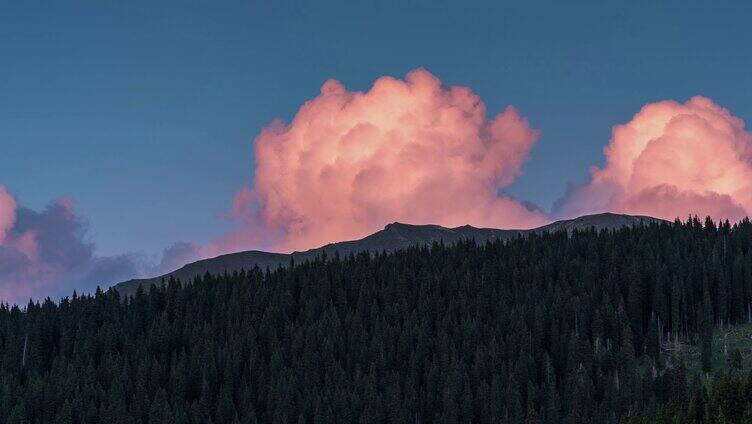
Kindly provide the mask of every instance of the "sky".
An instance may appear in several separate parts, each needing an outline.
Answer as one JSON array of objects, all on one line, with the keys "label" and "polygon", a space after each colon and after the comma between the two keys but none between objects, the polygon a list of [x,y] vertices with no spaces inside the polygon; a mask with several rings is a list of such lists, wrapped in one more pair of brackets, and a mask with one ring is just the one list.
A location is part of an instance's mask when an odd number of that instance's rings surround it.
[{"label": "sky", "polygon": [[[0,298],[13,299],[59,293],[130,275],[161,272],[185,260],[253,246],[285,251],[363,234],[397,219],[495,226],[533,225],[569,215],[607,210],[652,213],[667,217],[695,212],[736,219],[750,211],[752,191],[745,183],[752,154],[746,122],[752,121],[752,55],[748,54],[752,3],[744,1],[525,2],[187,1],[69,1],[4,2],[0,9],[0,185],[15,207],[3,243],[10,253],[0,256]],[[331,194],[331,185],[310,186],[287,175],[293,171],[310,176],[333,172],[332,181],[362,184],[376,192],[402,183],[373,169],[416,170],[425,178],[390,197],[370,198]],[[352,119],[377,127],[381,148],[344,157],[333,167],[329,157],[311,157],[304,165],[289,162],[313,147],[329,153],[353,126]],[[440,169],[419,161],[426,149],[408,158],[398,153],[412,140],[422,140]],[[453,198],[467,194],[464,200],[480,206],[473,216],[448,206]],[[645,151],[637,168],[629,150],[636,142]],[[424,129],[457,110],[463,113],[446,125]],[[423,108],[391,113],[416,99]],[[727,146],[715,163],[705,164],[719,146]],[[24,259],[35,272],[18,271],[18,257]],[[326,198],[333,210],[320,211],[318,200]],[[689,134],[704,134],[698,148],[690,138]],[[416,213],[422,206],[445,213]],[[660,170],[667,167],[682,170],[671,176]],[[433,137],[448,141],[438,150]],[[449,184],[451,196],[436,190]],[[675,151],[691,152],[677,160]],[[371,90],[381,80],[383,91]],[[476,168],[478,156],[488,160]],[[451,91],[466,86],[470,93]]]}]

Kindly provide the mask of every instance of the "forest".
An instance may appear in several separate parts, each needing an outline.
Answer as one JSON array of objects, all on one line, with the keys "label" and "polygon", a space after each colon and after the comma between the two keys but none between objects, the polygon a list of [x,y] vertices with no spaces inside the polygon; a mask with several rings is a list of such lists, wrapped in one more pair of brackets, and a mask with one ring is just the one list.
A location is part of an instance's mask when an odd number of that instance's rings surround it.
[{"label": "forest", "polygon": [[719,358],[715,338],[752,322],[752,223],[747,219],[735,224],[693,218],[613,230],[545,233],[480,244],[467,240],[452,245],[437,243],[388,252],[328,256],[271,270],[255,268],[232,274],[201,276],[192,281],[164,281],[123,299],[115,289],[19,306],[0,305],[0,423],[11,423],[559,423],[752,423],[752,378],[749,352],[724,344]]}]

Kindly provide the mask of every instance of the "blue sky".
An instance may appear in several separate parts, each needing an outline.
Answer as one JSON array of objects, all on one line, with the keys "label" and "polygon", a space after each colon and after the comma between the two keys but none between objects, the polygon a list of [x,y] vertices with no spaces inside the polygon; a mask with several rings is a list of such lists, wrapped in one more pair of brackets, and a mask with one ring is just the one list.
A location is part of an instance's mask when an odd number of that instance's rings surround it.
[{"label": "blue sky", "polygon": [[0,18],[0,180],[22,205],[39,210],[55,198],[70,197],[89,224],[89,235],[102,256],[135,251],[153,254],[181,239],[202,243],[221,235],[230,226],[225,217],[236,189],[251,182],[253,168],[252,139],[274,118],[290,119],[302,102],[317,95],[322,82],[334,77],[350,89],[366,90],[381,75],[403,76],[411,69],[424,66],[446,84],[470,86],[495,114],[511,103],[542,133],[521,175],[508,192],[548,210],[570,182],[585,182],[588,166],[601,164],[612,125],[628,121],[643,104],[664,99],[684,100],[701,93],[749,122],[752,118],[752,57],[749,53],[751,2],[428,2],[274,2],[30,1],[2,3]]}]

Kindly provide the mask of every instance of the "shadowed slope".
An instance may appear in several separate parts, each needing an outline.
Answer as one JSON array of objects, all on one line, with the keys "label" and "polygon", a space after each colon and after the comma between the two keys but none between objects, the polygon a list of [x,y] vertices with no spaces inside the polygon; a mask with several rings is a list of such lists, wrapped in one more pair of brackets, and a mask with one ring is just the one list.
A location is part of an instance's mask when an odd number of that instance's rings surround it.
[{"label": "shadowed slope", "polygon": [[133,295],[140,285],[161,284],[162,280],[173,277],[182,281],[188,281],[204,273],[216,274],[238,271],[258,266],[263,269],[289,265],[291,260],[300,262],[317,257],[323,253],[346,255],[363,251],[389,251],[412,246],[442,241],[449,244],[464,240],[474,239],[478,243],[499,239],[504,240],[533,232],[537,233],[580,230],[592,228],[599,230],[646,224],[663,220],[645,216],[635,216],[604,213],[602,214],[583,216],[575,219],[558,221],[538,228],[528,230],[477,228],[467,225],[454,228],[447,228],[436,225],[410,225],[396,222],[388,225],[383,229],[362,239],[335,243],[302,252],[294,252],[290,254],[274,253],[253,250],[228,254],[191,263],[171,273],[153,278],[131,280],[117,284],[115,287],[122,296]]}]

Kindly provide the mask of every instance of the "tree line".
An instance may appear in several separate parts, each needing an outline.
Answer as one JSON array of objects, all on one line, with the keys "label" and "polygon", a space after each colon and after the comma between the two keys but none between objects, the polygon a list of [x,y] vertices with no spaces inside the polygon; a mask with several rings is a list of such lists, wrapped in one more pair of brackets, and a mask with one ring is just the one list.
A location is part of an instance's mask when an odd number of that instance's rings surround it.
[{"label": "tree line", "polygon": [[[470,240],[451,245],[437,243],[389,252],[326,256],[273,270],[255,268],[231,274],[202,276],[184,284],[174,279],[139,291],[125,300],[114,289],[20,306],[0,305],[0,422],[9,423],[496,423],[739,423],[752,421],[752,378],[747,372],[750,359],[738,351],[724,368],[712,363],[712,332],[752,321],[752,224],[746,219],[734,225],[695,218],[613,230],[546,233],[481,244]],[[700,350],[700,368],[692,366],[687,347]]]}]

